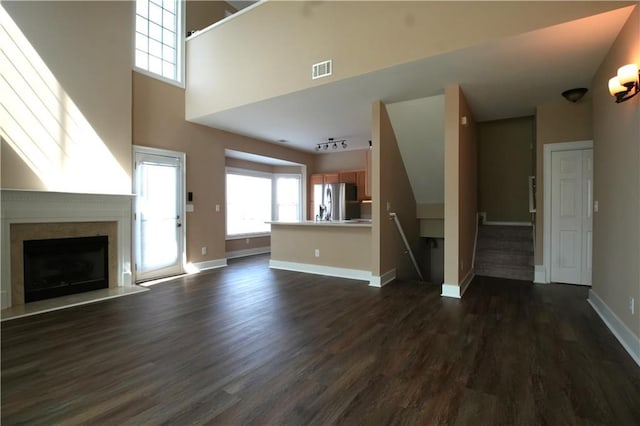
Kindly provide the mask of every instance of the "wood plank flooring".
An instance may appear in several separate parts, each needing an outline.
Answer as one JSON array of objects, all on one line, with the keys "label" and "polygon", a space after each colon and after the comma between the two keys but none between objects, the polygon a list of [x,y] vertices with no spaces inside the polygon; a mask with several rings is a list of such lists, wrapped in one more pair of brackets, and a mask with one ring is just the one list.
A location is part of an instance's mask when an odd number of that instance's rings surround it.
[{"label": "wood plank flooring", "polygon": [[378,290],[363,282],[267,269],[268,257],[260,256],[232,261],[229,266],[154,286],[147,292],[2,323],[1,421],[3,425],[146,424],[261,424],[322,425],[330,424],[573,425],[640,425],[640,370],[586,302],[586,287],[544,285],[490,278],[477,277],[462,300],[440,298],[438,287],[411,282],[397,282]]}]

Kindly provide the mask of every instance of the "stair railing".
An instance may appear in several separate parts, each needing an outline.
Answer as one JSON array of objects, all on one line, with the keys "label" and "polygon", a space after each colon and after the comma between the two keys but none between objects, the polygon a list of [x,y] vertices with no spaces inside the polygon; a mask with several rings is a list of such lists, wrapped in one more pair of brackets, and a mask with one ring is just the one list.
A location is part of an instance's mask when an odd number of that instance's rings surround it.
[{"label": "stair railing", "polygon": [[425,281],[424,280],[423,276],[411,249],[408,241],[406,237],[401,224],[396,213],[391,211],[389,214],[390,219],[394,221],[404,244],[405,248],[405,252],[409,254],[414,267],[421,281]]}]

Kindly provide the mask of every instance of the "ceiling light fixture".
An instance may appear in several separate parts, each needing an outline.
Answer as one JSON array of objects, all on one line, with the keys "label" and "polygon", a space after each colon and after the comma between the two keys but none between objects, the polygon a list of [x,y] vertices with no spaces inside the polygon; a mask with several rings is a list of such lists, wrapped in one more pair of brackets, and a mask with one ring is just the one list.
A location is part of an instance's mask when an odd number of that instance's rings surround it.
[{"label": "ceiling light fixture", "polygon": [[616,98],[616,103],[624,102],[632,98],[640,92],[639,84],[640,74],[637,64],[628,64],[618,68],[617,75],[610,79],[608,85],[610,94]]},{"label": "ceiling light fixture", "polygon": [[588,89],[586,88],[573,88],[562,92],[562,96],[572,103],[576,103],[583,98],[583,96],[587,93]]},{"label": "ceiling light fixture", "polygon": [[315,148],[316,151],[325,150],[327,150],[330,146],[334,150],[338,148],[338,143],[344,149],[346,149],[348,145],[346,139],[338,140],[337,141],[332,138],[328,138],[327,142],[317,144]]}]

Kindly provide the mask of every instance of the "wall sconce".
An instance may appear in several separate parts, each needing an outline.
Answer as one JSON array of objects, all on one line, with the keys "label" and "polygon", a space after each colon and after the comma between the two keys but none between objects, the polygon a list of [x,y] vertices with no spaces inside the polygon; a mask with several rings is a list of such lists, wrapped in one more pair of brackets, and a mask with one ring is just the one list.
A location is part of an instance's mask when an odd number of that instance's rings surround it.
[{"label": "wall sconce", "polygon": [[616,98],[616,103],[620,103],[630,99],[639,93],[639,81],[640,75],[637,64],[628,64],[619,68],[616,76],[610,79],[608,85],[610,94]]}]

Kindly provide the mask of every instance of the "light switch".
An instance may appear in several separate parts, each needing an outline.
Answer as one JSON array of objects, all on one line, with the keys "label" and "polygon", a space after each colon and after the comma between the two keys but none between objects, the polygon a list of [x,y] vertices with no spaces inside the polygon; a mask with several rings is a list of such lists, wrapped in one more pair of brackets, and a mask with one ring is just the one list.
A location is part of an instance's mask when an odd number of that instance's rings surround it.
[{"label": "light switch", "polygon": [[594,212],[598,212],[599,208],[599,204],[597,200],[593,202],[595,203],[594,204],[593,208]]}]

